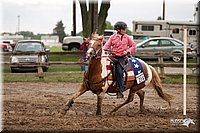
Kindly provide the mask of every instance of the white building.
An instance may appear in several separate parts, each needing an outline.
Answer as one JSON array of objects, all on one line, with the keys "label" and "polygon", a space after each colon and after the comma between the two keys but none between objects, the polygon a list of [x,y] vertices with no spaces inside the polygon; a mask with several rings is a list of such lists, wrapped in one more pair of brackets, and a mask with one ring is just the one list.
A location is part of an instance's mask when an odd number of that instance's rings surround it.
[{"label": "white building", "polygon": [[3,34],[0,38],[2,40],[11,40],[15,42],[17,42],[24,39],[24,36],[22,35],[13,35],[7,34]]},{"label": "white building", "polygon": [[59,37],[55,35],[44,35],[46,36],[41,36],[41,40],[43,41],[45,45],[52,46],[56,46],[60,45],[59,41]]}]

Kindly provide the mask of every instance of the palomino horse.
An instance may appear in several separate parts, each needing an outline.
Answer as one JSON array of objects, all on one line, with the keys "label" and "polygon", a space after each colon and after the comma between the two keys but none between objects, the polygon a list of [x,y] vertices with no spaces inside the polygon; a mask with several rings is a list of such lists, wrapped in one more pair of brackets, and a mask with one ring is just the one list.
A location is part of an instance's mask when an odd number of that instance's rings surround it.
[{"label": "palomino horse", "polygon": [[[90,42],[87,54],[89,60],[88,69],[84,74],[84,77],[83,82],[80,86],[79,90],[76,92],[68,102],[66,107],[64,110],[65,112],[68,111],[74,102],[76,98],[77,98],[81,95],[87,91],[91,91],[95,94],[97,95],[97,106],[96,115],[101,115],[101,111],[102,103],[105,93],[115,93],[117,92],[116,85],[111,87],[109,81],[109,76],[111,75],[106,68],[106,66],[107,56],[105,56],[105,52],[102,48],[103,43],[103,36],[101,36],[95,35],[97,36],[93,36],[93,38]],[[128,96],[124,103],[123,103],[115,108],[110,112],[111,114],[116,111],[123,106],[127,104],[132,101],[133,101],[135,92],[139,97],[140,99],[140,111],[144,111],[143,103],[144,99],[144,96],[145,92],[141,89],[143,88],[149,84],[151,84],[154,88],[159,96],[164,100],[168,102],[169,106],[171,106],[171,97],[170,95],[163,92],[161,82],[160,84],[160,79],[155,69],[154,68],[143,61],[139,59],[138,59],[143,68],[144,72],[144,76],[146,77],[145,81],[139,84],[138,84],[134,78],[130,79],[130,81],[128,77],[125,90],[131,89],[129,91],[129,92]]]}]

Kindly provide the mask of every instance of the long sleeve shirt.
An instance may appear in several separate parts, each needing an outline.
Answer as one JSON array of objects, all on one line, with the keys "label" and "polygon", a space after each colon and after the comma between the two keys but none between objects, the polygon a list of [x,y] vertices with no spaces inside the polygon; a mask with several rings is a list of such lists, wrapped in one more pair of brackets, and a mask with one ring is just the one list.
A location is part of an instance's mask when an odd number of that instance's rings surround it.
[{"label": "long sleeve shirt", "polygon": [[133,39],[126,34],[125,34],[122,36],[121,36],[116,33],[114,33],[105,44],[103,48],[105,50],[109,50],[112,45],[112,54],[115,56],[122,56],[126,55],[124,53],[124,51],[131,53],[136,51],[136,44]]}]

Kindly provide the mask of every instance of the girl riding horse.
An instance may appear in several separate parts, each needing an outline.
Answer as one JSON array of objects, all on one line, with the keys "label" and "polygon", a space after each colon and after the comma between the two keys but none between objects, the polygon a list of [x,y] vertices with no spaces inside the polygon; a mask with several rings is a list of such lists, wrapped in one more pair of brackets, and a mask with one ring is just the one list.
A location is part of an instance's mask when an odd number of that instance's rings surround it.
[{"label": "girl riding horse", "polygon": [[[93,35],[92,38],[89,43],[89,47],[87,53],[88,61],[89,59],[88,69],[84,74],[84,78],[82,84],[81,84],[79,89],[72,97],[67,103],[66,107],[65,108],[62,113],[66,113],[70,108],[74,102],[76,98],[83,94],[87,91],[91,91],[95,94],[97,95],[97,106],[96,115],[101,115],[101,111],[102,103],[104,96],[107,93],[117,93],[116,85],[110,86],[111,81],[110,81],[108,77],[112,74],[107,70],[107,62],[109,57],[106,53],[102,48],[103,44],[103,36]],[[161,84],[160,79],[155,69],[140,59],[137,59],[141,65],[143,69],[143,73],[146,78],[143,82],[139,83],[137,82],[136,78],[130,78],[126,83],[125,90],[129,89],[129,93],[127,98],[124,103],[123,103],[115,108],[110,112],[111,114],[116,111],[123,106],[127,104],[132,101],[133,101],[135,93],[139,96],[140,100],[140,111],[144,111],[143,103],[144,101],[144,96],[145,92],[142,89],[148,85],[151,84],[156,91],[159,96],[164,100],[168,102],[169,106],[171,106],[171,96],[168,94],[163,92],[163,88]],[[133,58],[129,58],[129,62],[134,60]],[[130,76],[128,73],[128,77]]]}]

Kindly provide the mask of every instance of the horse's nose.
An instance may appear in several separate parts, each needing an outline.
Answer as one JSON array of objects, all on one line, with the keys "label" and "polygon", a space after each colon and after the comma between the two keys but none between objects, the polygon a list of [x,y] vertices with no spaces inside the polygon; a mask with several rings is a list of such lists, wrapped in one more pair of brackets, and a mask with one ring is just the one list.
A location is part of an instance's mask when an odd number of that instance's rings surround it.
[{"label": "horse's nose", "polygon": [[87,52],[86,57],[89,58],[92,54],[92,52]]}]

